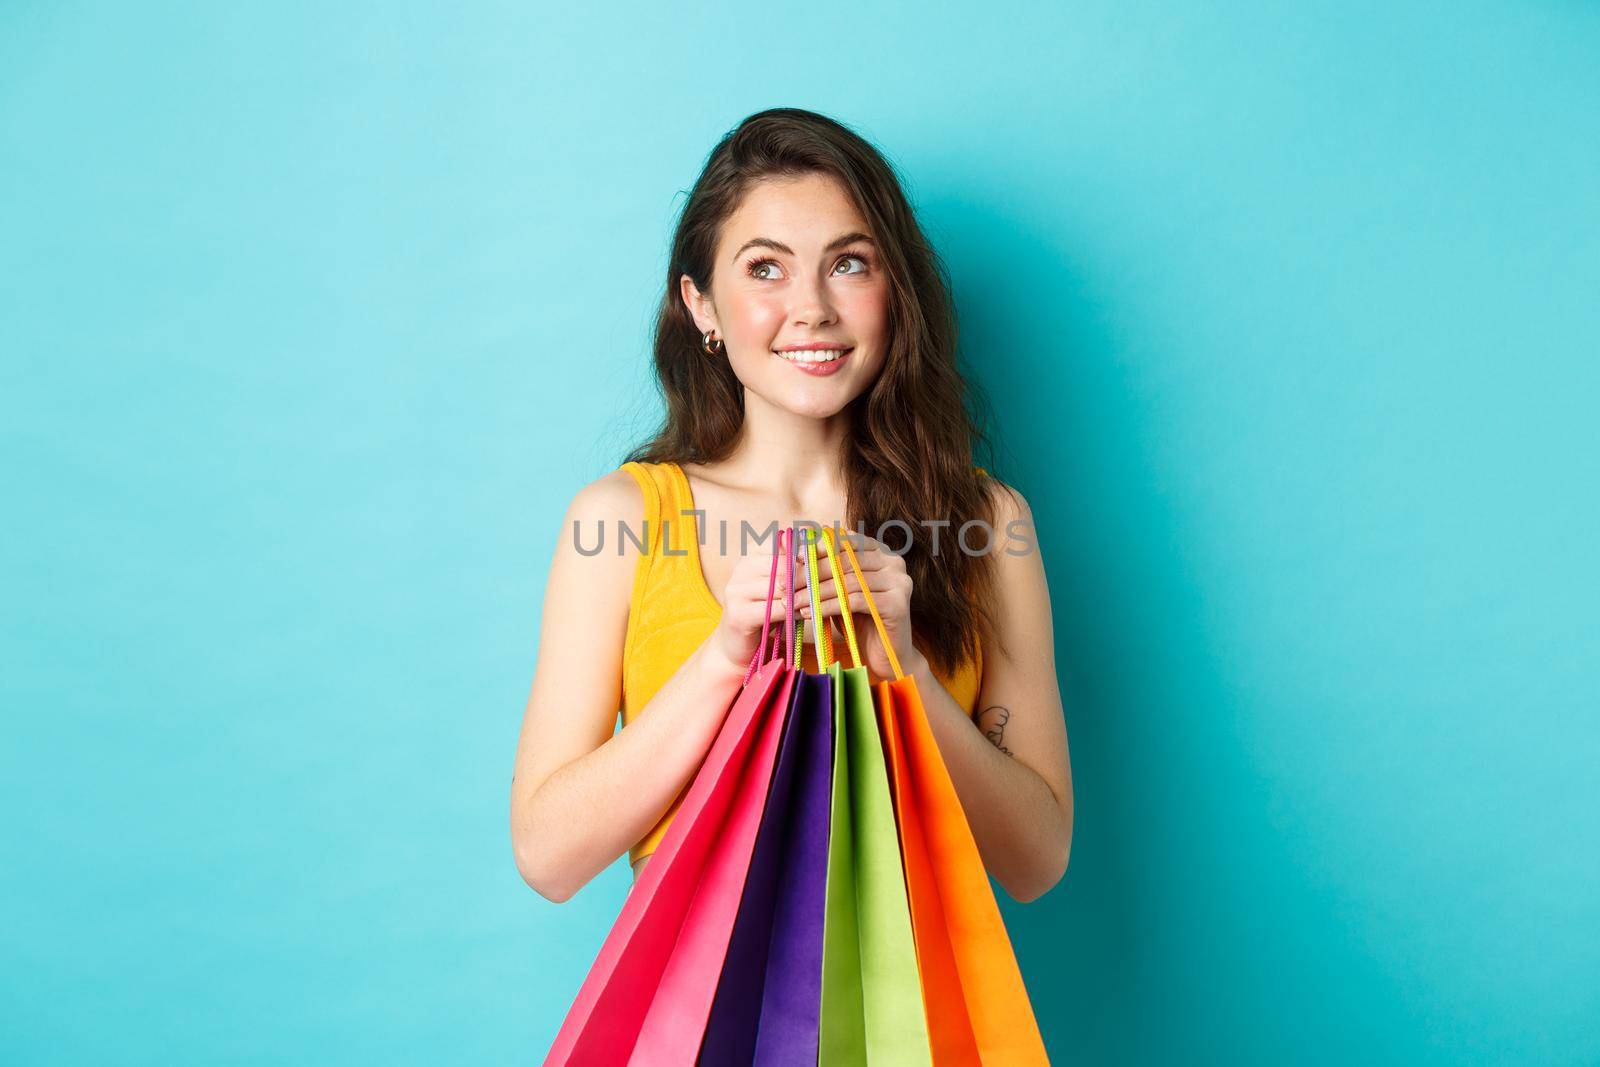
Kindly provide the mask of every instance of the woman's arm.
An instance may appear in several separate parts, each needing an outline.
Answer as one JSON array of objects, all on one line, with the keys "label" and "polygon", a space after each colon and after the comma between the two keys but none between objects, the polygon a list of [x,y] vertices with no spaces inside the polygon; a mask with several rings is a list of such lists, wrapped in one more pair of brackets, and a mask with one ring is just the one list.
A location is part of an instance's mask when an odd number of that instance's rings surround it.
[{"label": "woman's arm", "polygon": [[[621,696],[622,658],[637,550],[630,541],[624,555],[616,552],[620,520],[634,525],[643,508],[642,492],[627,471],[616,471],[579,490],[566,513],[544,597],[536,668],[519,739],[511,791],[511,832],[515,862],[524,880],[549,900],[563,902],[651,830],[701,763],[741,683],[758,638],[771,556],[741,560],[727,586],[723,620],[621,732],[614,732]],[[588,557],[578,552],[573,533],[576,520],[584,548],[592,549],[602,526],[606,532],[605,549]]]},{"label": "woman's arm", "polygon": [[997,489],[995,546],[998,638],[986,644],[976,715],[971,719],[933,675],[920,651],[902,668],[915,675],[934,734],[988,870],[1015,900],[1032,901],[1058,883],[1067,868],[1071,845],[1074,809],[1068,746],[1054,656],[1053,625],[1047,583],[1030,509],[1022,496]]},{"label": "woman's arm", "polygon": [[[910,602],[914,591],[902,559],[868,538],[861,566],[903,671],[915,677],[934,734],[987,869],[1017,901],[1032,901],[1056,884],[1066,871],[1072,835],[1073,801],[1063,713],[1054,664],[1053,627],[1045,575],[1027,501],[997,485],[995,551],[997,605],[996,634],[986,644],[977,715],[971,719],[933,674],[924,655],[911,643]],[[859,622],[855,625],[864,656],[875,677],[889,677],[889,661],[875,632]],[[840,608],[833,579],[818,579],[818,604],[831,629]],[[868,610],[853,572],[846,572],[844,585],[854,614]],[[810,606],[802,597],[801,615],[810,616]]]}]

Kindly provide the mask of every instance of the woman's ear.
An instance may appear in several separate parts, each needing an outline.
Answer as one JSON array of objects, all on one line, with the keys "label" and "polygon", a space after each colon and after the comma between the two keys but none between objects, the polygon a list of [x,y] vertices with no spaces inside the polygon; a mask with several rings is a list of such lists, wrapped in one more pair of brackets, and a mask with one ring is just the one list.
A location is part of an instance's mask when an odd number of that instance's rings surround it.
[{"label": "woman's ear", "polygon": [[701,293],[689,275],[680,273],[680,294],[698,330],[702,333],[709,331],[715,333],[719,330],[714,306],[709,295]]}]

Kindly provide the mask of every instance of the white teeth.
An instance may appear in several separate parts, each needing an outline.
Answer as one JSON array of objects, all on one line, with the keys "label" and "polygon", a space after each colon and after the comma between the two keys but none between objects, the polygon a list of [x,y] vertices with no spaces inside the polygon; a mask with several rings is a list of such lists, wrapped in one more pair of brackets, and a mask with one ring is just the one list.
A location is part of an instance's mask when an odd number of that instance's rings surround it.
[{"label": "white teeth", "polygon": [[848,349],[841,349],[837,350],[781,351],[774,353],[791,361],[811,363],[818,363],[831,362],[844,356]]}]

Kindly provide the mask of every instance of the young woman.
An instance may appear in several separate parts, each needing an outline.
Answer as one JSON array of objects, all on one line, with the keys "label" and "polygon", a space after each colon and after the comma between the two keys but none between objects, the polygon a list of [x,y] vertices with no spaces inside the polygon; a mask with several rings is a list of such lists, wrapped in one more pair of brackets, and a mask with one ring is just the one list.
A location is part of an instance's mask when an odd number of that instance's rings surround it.
[{"label": "young woman", "polygon": [[[517,750],[511,797],[512,848],[523,879],[551,901],[564,901],[627,850],[637,879],[709,748],[761,638],[775,529],[804,521],[838,527],[851,539],[902,669],[916,678],[935,735],[988,870],[1019,902],[1035,899],[1062,878],[1071,848],[1073,797],[1045,574],[1027,502],[972,462],[983,431],[967,411],[967,388],[956,367],[953,307],[944,272],[888,163],[847,127],[813,112],[784,108],[753,114],[712,151],[678,222],[655,340],[655,364],[667,405],[664,428],[617,470],[578,490],[567,511],[545,592],[537,665]],[[838,589],[824,567],[819,610],[842,648],[838,613],[868,611],[852,573]],[[867,614],[854,626],[872,680],[892,677],[887,653]],[[804,667],[819,669],[809,643]]]}]

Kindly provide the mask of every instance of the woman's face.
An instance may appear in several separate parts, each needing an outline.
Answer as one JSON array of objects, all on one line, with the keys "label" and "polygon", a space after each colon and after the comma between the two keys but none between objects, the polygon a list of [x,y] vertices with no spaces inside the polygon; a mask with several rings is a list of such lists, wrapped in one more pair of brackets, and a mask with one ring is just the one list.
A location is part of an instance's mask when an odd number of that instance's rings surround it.
[{"label": "woman's face", "polygon": [[[819,419],[835,414],[868,388],[883,366],[888,346],[888,285],[866,223],[841,185],[829,175],[812,175],[762,180],[750,189],[721,232],[709,295],[700,294],[686,275],[680,278],[681,293],[702,333],[708,329],[725,342],[725,354],[703,358],[726,358],[744,386],[772,405]],[[820,346],[824,351],[793,351],[793,346]]]}]

